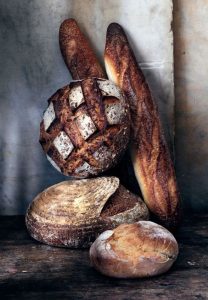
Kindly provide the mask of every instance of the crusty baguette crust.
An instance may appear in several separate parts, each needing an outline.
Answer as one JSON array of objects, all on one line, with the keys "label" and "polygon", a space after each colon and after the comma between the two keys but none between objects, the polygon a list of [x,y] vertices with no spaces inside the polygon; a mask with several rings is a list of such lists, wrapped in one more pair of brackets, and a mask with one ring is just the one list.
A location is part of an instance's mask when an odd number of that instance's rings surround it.
[{"label": "crusty baguette crust", "polygon": [[95,54],[86,38],[80,30],[77,23],[74,19],[67,19],[61,24],[59,34],[59,38],[60,48],[65,62],[71,74],[73,79],[77,80],[80,79],[84,79],[90,77],[106,78],[105,72],[102,69],[97,59]]},{"label": "crusty baguette crust", "polygon": [[126,36],[121,26],[115,23],[111,23],[108,28],[107,33],[105,53],[105,60],[106,70],[109,78],[113,81],[122,89],[129,100],[130,104],[132,123],[131,156],[136,177],[143,195],[145,202],[154,215],[165,225],[169,227],[175,227],[180,218],[180,198],[177,185],[173,163],[171,159],[168,147],[162,130],[158,112],[156,105],[151,95],[150,90],[143,74],[138,66],[134,55],[131,49]]}]

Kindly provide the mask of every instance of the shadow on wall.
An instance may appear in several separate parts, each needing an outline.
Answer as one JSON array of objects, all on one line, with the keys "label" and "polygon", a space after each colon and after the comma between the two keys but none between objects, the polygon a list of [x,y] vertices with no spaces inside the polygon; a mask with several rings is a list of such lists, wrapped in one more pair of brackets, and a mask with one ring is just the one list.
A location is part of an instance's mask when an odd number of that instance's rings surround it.
[{"label": "shadow on wall", "polygon": [[208,64],[206,59],[208,49],[207,32],[208,28],[206,20],[207,20],[207,1],[202,0],[199,7],[194,0],[186,1],[174,0],[174,46],[175,68],[175,86],[176,108],[175,114],[176,118],[176,166],[179,183],[183,199],[184,206],[187,210],[203,212],[208,211],[208,203],[207,199],[208,195],[208,142],[208,120],[207,116],[208,106],[208,87],[207,83],[208,69]]}]

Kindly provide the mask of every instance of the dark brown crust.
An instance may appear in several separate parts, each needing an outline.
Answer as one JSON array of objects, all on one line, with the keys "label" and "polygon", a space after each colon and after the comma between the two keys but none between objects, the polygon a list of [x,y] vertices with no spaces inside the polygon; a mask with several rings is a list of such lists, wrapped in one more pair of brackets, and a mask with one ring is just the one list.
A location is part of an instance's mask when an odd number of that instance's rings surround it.
[{"label": "dark brown crust", "polygon": [[86,100],[87,105],[90,109],[89,108],[89,112],[93,121],[96,126],[100,131],[104,131],[107,126],[107,120],[105,114],[103,102],[103,98],[101,92],[99,88],[96,80],[89,78],[83,81],[82,82],[82,89],[84,97]]},{"label": "dark brown crust", "polygon": [[[129,133],[130,129],[129,122],[129,107],[125,102],[124,105],[125,113],[123,113],[123,118],[118,124],[112,125],[108,124],[105,114],[103,97],[107,102],[106,98],[112,99],[110,97],[102,96],[99,89],[96,78],[89,78],[75,83],[73,82],[59,90],[48,100],[49,104],[52,102],[54,107],[56,118],[47,130],[45,130],[43,120],[40,125],[40,141],[45,153],[49,155],[65,175],[78,178],[84,178],[97,175],[102,172],[106,171],[117,163],[119,159],[123,154],[127,146],[129,139]],[[60,131],[64,131],[70,138],[74,148],[67,158],[63,159],[53,143],[53,142],[60,132]],[[78,116],[87,113],[92,119],[97,130],[85,141],[77,126],[76,121]],[[85,102],[75,109],[70,108],[68,97],[70,91],[75,85],[79,85],[82,89]],[[104,155],[103,160],[94,158],[93,154],[104,146],[107,150],[106,157]],[[77,172],[77,168],[81,167],[86,161],[93,169],[93,171]]]},{"label": "dark brown crust", "polygon": [[120,184],[119,188],[116,191],[109,199],[104,206],[101,212],[101,217],[107,217],[112,216],[125,211],[134,207],[137,202],[138,204],[138,198],[140,198],[129,191],[123,186]]},{"label": "dark brown crust", "polygon": [[71,74],[73,79],[84,79],[90,77],[106,78],[105,72],[102,69],[97,59],[95,54],[86,38],[80,30],[77,23],[74,19],[67,19],[61,24],[59,34],[59,38],[60,48],[65,62]]},{"label": "dark brown crust", "polygon": [[126,36],[122,28],[119,24],[113,23],[108,26],[105,53],[105,63],[108,70],[108,75],[124,92],[130,103],[131,116],[132,120],[132,141],[131,150],[135,173],[145,201],[149,208],[163,224],[169,227],[175,227],[179,221],[180,209],[180,198],[176,180],[174,168],[166,141],[162,130],[158,112],[156,105],[151,95],[150,90],[143,74],[137,63],[134,55],[131,49]]}]

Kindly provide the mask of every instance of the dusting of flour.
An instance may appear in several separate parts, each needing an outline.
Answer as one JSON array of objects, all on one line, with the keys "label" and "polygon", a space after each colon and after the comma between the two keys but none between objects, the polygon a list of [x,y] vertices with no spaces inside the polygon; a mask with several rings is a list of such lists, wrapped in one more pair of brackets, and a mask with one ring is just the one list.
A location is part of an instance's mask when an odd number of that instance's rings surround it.
[{"label": "dusting of flour", "polygon": [[143,228],[148,230],[149,231],[148,234],[150,236],[154,239],[154,238],[158,238],[171,240],[175,242],[176,241],[173,235],[165,228],[153,222],[149,221],[140,221],[136,223],[139,224],[141,224]]}]

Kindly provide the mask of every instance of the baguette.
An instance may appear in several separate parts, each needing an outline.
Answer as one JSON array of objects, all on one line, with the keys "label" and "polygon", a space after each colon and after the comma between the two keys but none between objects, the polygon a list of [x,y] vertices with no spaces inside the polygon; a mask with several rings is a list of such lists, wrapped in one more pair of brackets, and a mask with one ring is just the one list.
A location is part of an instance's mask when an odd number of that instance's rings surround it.
[{"label": "baguette", "polygon": [[91,77],[106,78],[105,72],[103,70],[97,59],[95,54],[86,38],[79,28],[77,22],[73,19],[67,19],[61,24],[59,32],[59,41],[61,52],[63,56],[65,62],[74,80],[87,79],[85,78]]},{"label": "baguette", "polygon": [[150,90],[143,74],[137,63],[133,52],[131,49],[126,36],[122,28],[119,24],[113,23],[109,25],[107,32],[105,52],[105,64],[108,77],[123,90],[130,103],[132,134],[130,148],[131,158],[133,165],[135,174],[145,202],[150,210],[155,216],[157,220],[165,226],[171,228],[175,228],[180,219],[180,197],[177,185],[174,168],[166,141],[162,129],[157,107],[151,95]]}]

